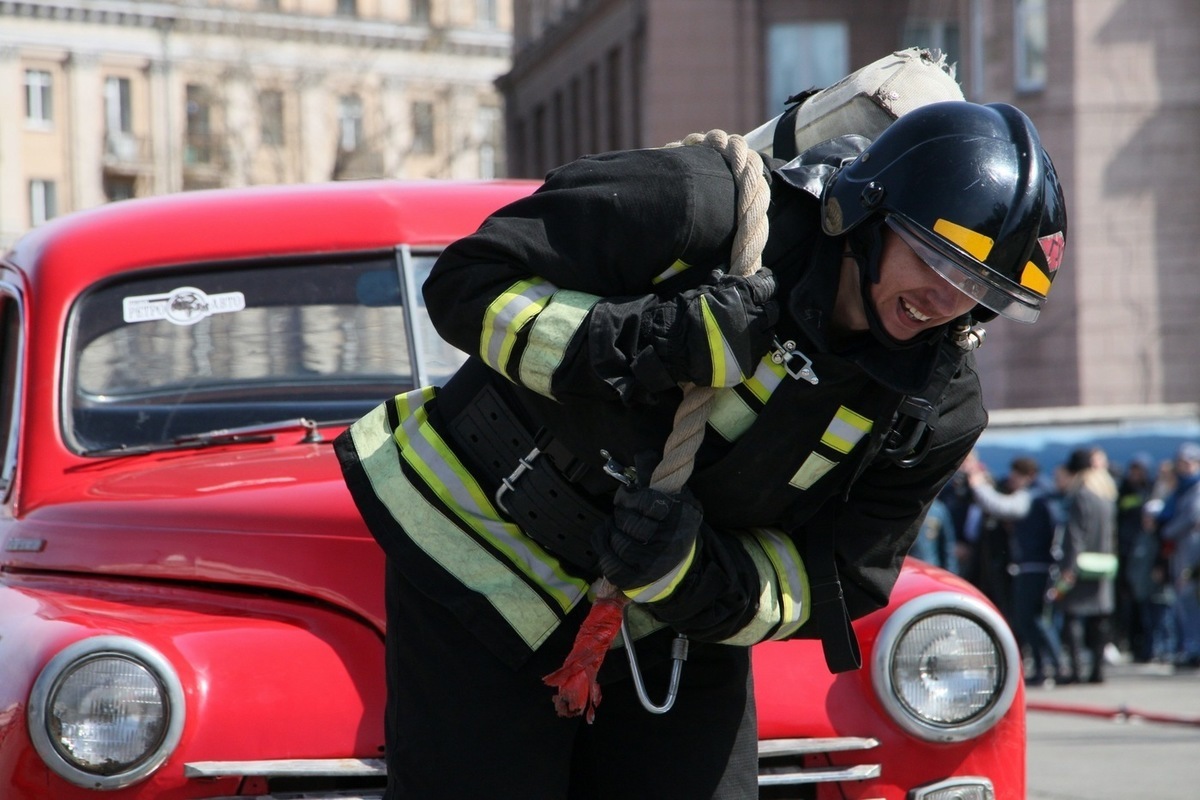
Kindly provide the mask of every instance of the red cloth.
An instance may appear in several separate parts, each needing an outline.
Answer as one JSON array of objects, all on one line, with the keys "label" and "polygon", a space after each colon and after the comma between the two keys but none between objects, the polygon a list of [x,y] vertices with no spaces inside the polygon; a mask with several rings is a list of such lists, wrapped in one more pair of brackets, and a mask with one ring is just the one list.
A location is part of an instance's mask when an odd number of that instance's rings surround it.
[{"label": "red cloth", "polygon": [[[597,674],[611,645],[620,631],[624,608],[629,601],[619,590],[609,584],[599,590],[592,607],[580,627],[573,646],[562,667],[543,678],[543,683],[559,689],[553,700],[558,716],[571,717],[585,713],[588,724],[593,722],[596,708],[601,701],[601,690],[597,680]],[[611,591],[603,591],[611,586]]]}]

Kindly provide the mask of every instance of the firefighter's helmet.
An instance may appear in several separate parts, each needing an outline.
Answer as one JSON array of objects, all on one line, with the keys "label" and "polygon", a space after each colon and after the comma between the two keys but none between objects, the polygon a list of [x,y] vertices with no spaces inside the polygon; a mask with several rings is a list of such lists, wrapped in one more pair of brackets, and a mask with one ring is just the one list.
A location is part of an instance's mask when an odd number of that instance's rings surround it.
[{"label": "firefighter's helmet", "polygon": [[844,235],[869,218],[882,219],[938,273],[990,311],[1027,324],[1036,320],[1061,261],[1066,232],[1066,212],[1061,190],[1052,162],[1042,147],[1036,130],[1026,115],[1011,105],[946,101],[921,107],[906,113],[882,133],[861,155],[838,171],[827,184],[822,198],[823,229],[830,235]]}]

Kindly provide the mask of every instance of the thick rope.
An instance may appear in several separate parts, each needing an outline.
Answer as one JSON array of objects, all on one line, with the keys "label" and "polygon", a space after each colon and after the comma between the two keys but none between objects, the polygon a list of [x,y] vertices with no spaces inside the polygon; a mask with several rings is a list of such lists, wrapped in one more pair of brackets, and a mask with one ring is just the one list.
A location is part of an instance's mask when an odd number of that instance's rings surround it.
[{"label": "thick rope", "polygon": [[[602,576],[593,583],[594,602],[577,635],[575,643],[562,668],[543,678],[547,685],[559,687],[554,702],[560,716],[585,715],[590,724],[601,697],[596,677],[605,652],[623,628],[623,611],[629,600],[618,587]],[[758,152],[747,146],[744,138],[715,129],[707,134],[692,134],[669,146],[704,144],[726,154],[732,164],[738,195],[738,223],[731,253],[730,274],[750,276],[762,268],[761,255],[767,241],[768,225],[769,187],[763,173],[763,162]],[[716,394],[715,387],[684,384],[682,400],[675,414],[673,429],[664,443],[663,457],[651,476],[650,486],[666,493],[678,493],[690,478]],[[661,714],[672,705],[678,674],[678,660],[673,673],[670,700],[661,707],[647,708]],[[641,681],[630,648],[631,666]]]},{"label": "thick rope", "polygon": [[[763,162],[759,153],[748,146],[744,138],[717,129],[704,134],[694,133],[669,146],[691,146],[703,144],[728,155],[731,161],[738,194],[738,223],[732,247],[730,273],[745,277],[756,273],[762,266],[761,258],[768,234],[769,186],[763,173]],[[664,444],[663,457],[651,476],[650,486],[666,493],[678,493],[683,487],[693,472],[696,454],[702,442],[707,422],[716,394],[714,387],[683,384],[683,397],[675,415],[673,428]],[[599,596],[610,596],[618,590],[601,577],[595,587]]]}]

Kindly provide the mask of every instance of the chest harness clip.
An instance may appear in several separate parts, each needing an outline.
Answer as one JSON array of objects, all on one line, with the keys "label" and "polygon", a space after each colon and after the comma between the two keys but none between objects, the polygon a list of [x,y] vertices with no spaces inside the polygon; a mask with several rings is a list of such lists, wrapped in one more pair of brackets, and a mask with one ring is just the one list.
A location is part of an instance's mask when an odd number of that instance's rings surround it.
[{"label": "chest harness clip", "polygon": [[790,340],[781,343],[777,336],[773,341],[775,349],[771,352],[770,356],[773,363],[783,365],[790,376],[795,379],[802,379],[814,385],[819,384],[819,379],[812,368],[812,360],[796,348],[796,341]]}]

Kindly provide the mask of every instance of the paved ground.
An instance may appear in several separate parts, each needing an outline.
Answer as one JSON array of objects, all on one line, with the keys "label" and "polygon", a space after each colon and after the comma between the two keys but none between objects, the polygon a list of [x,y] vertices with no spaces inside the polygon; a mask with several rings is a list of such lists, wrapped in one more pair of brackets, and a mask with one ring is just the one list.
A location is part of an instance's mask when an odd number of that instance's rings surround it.
[{"label": "paved ground", "polygon": [[1108,667],[1108,679],[1101,685],[1075,685],[1027,690],[1028,728],[1028,799],[1033,800],[1112,800],[1144,797],[1200,800],[1200,670],[1178,670],[1162,665],[1119,664]]}]

